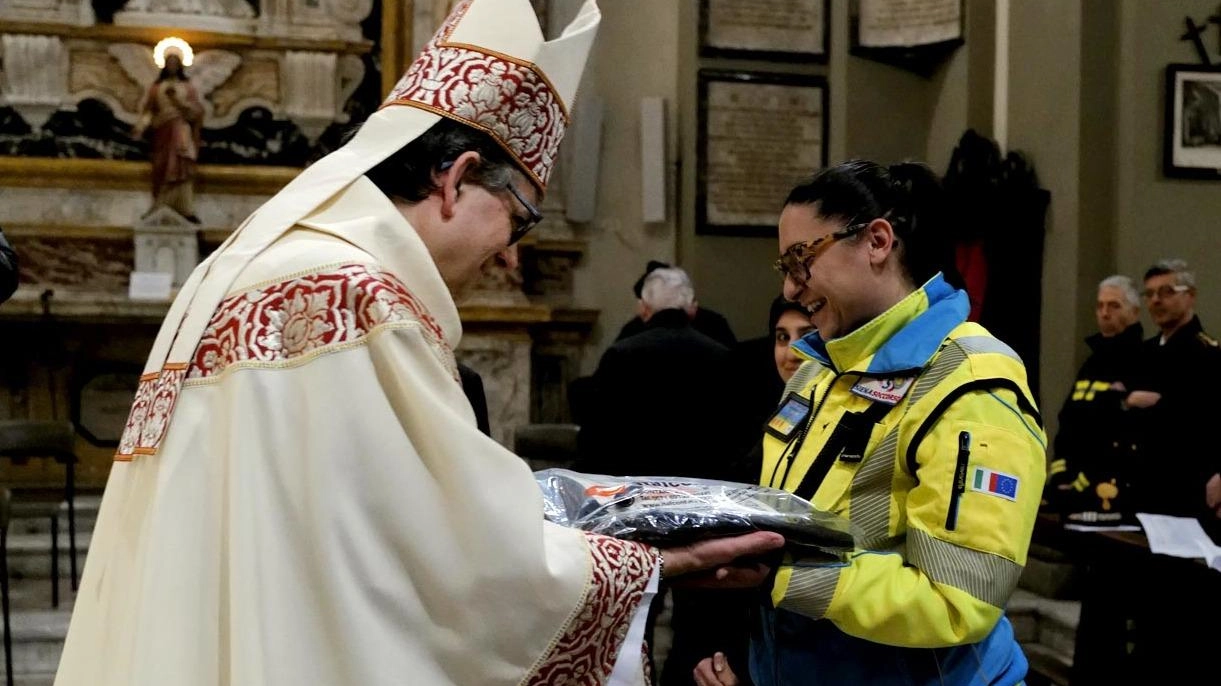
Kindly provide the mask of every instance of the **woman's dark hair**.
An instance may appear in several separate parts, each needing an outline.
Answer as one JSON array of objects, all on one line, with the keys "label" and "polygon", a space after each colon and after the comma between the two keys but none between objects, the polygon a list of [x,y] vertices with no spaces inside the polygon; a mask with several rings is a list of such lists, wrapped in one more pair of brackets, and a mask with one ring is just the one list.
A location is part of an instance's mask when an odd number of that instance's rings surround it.
[{"label": "woman's dark hair", "polygon": [[767,334],[770,336],[774,332],[779,320],[785,312],[792,311],[799,312],[808,318],[809,312],[804,306],[797,302],[786,300],[782,295],[776,297],[771,304],[769,312],[769,316]]},{"label": "woman's dark hair", "polygon": [[852,224],[883,218],[890,222],[898,239],[898,251],[901,265],[915,284],[919,285],[950,265],[944,194],[937,176],[925,164],[905,162],[885,167],[867,160],[852,160],[823,170],[808,181],[792,189],[786,200],[785,205],[816,205],[817,216]]},{"label": "woman's dark hair", "polygon": [[366,176],[386,195],[410,203],[420,202],[439,188],[432,178],[443,163],[452,162],[464,152],[472,151],[480,154],[481,162],[477,168],[467,171],[464,181],[492,190],[506,188],[512,181],[513,170],[517,168],[506,151],[487,134],[453,120],[443,117],[419,137],[366,172]]}]

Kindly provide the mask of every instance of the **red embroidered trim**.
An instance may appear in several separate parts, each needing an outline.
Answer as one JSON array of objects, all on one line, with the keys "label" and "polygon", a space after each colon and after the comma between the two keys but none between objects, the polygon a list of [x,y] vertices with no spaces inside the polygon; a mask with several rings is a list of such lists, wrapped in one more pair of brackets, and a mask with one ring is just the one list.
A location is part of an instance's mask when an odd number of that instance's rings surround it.
[{"label": "red embroidered trim", "polygon": [[134,455],[154,453],[165,433],[184,379],[187,373],[187,365],[183,364],[168,365],[159,373],[146,374],[141,377],[129,415],[115,457],[116,461],[130,461]]},{"label": "red embroidered trim", "polygon": [[216,310],[198,345],[189,370],[186,364],[169,365],[161,372],[142,376],[115,459],[128,462],[135,455],[155,453],[164,435],[184,380],[215,376],[231,364],[250,361],[277,362],[298,357],[327,346],[356,341],[380,324],[410,321],[421,323],[423,332],[453,376],[458,379],[452,353],[445,344],[440,325],[397,277],[374,266],[347,265],[228,297]]},{"label": "red embroidered trim", "polygon": [[576,686],[592,686],[604,683],[611,673],[623,642],[655,566],[658,553],[655,549],[636,543],[592,534],[586,534],[593,565],[593,578],[582,608],[537,670],[525,683],[531,686],[555,685]]},{"label": "red embroidered trim", "polygon": [[324,347],[358,340],[378,325],[392,322],[415,321],[420,323],[431,342],[444,348],[442,329],[433,317],[397,277],[376,267],[358,264],[307,275],[227,298],[217,309],[197,346],[188,378],[199,379],[218,374],[231,364],[244,361],[276,362],[300,356]]},{"label": "red embroidered trim", "polygon": [[452,13],[447,22],[430,41],[389,95],[383,106],[404,105],[427,110],[459,121],[488,133],[519,161],[540,187],[545,187],[555,162],[568,121],[568,116],[563,103],[546,77],[534,65],[475,46],[447,42],[470,3],[466,2]]}]

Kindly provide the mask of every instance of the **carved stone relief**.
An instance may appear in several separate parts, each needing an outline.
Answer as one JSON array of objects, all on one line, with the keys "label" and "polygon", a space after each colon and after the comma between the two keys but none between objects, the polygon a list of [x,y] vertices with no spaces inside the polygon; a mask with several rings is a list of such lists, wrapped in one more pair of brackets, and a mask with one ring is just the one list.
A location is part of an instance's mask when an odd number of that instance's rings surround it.
[{"label": "carved stone relief", "polygon": [[370,14],[374,0],[262,0],[258,31],[261,35],[276,36],[288,36],[323,39],[356,41],[362,38],[360,23]]},{"label": "carved stone relief", "polygon": [[3,74],[2,98],[4,103],[16,109],[31,126],[40,128],[52,114],[66,104],[69,68],[69,55],[60,37],[22,34],[3,34],[0,38],[4,69]]},{"label": "carved stone relief", "polygon": [[95,20],[91,0],[4,0],[0,5],[0,20],[51,23],[84,26],[92,25]]},{"label": "carved stone relief", "polygon": [[199,261],[197,232],[199,225],[188,221],[175,211],[164,205],[159,205],[138,222],[134,228],[135,258],[135,270],[141,272],[159,272],[173,274],[172,283],[175,287],[181,286]]},{"label": "carved stone relief", "polygon": [[244,0],[129,0],[121,11],[115,13],[114,22],[119,25],[168,26],[229,33],[248,34],[254,33],[256,25],[254,9]]},{"label": "carved stone relief", "polygon": [[282,103],[281,92],[280,55],[273,52],[253,52],[247,54],[233,74],[213,92],[209,99],[213,108],[211,112],[216,122],[234,122],[242,110],[252,106],[263,106],[274,112],[279,110]]}]

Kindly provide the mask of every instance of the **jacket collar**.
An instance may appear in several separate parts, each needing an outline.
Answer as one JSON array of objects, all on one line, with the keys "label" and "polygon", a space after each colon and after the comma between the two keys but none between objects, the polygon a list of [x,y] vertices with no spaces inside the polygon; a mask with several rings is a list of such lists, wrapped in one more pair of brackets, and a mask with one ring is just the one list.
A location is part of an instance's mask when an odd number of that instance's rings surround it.
[{"label": "jacket collar", "polygon": [[854,371],[872,375],[884,375],[917,370],[924,367],[940,347],[946,336],[957,326],[966,320],[970,303],[965,291],[954,289],[939,272],[921,287],[852,333],[829,341],[824,341],[815,330],[793,345],[799,354],[818,361],[839,372]]},{"label": "jacket collar", "polygon": [[1100,333],[1096,333],[1084,339],[1092,351],[1120,346],[1129,346],[1139,344],[1143,339],[1143,332],[1142,325],[1138,322],[1131,325],[1119,334],[1113,337],[1105,337]]},{"label": "jacket collar", "polygon": [[683,328],[689,326],[691,322],[690,318],[684,310],[676,308],[670,308],[655,312],[645,324],[645,329],[664,328]]},{"label": "jacket collar", "polygon": [[[1173,333],[1166,341],[1165,345],[1177,344],[1178,342],[1192,339],[1204,331],[1198,315],[1193,315],[1191,320]],[[1160,330],[1154,338],[1160,340],[1161,335]]]}]

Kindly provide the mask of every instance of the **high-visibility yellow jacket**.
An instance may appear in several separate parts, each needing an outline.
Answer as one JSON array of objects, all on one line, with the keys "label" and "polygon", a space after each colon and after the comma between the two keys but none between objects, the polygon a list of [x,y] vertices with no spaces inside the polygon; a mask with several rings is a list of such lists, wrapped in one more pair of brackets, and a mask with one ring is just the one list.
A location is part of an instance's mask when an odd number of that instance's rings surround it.
[{"label": "high-visibility yellow jacket", "polygon": [[[774,608],[815,620],[828,619],[841,633],[874,643],[907,648],[940,648],[980,643],[994,631],[1024,566],[1045,476],[1045,437],[1020,357],[977,324],[965,322],[968,298],[937,276],[886,312],[845,337],[824,342],[814,332],[794,346],[807,360],[789,383],[785,398],[766,432],[760,483],[805,495],[819,508],[848,517],[859,531],[858,551],[834,564],[789,559],[778,569],[771,594]],[[1026,666],[1009,632],[1003,646],[988,645],[1002,672],[1011,652]],[[855,659],[848,651],[841,651],[844,660]]]}]

